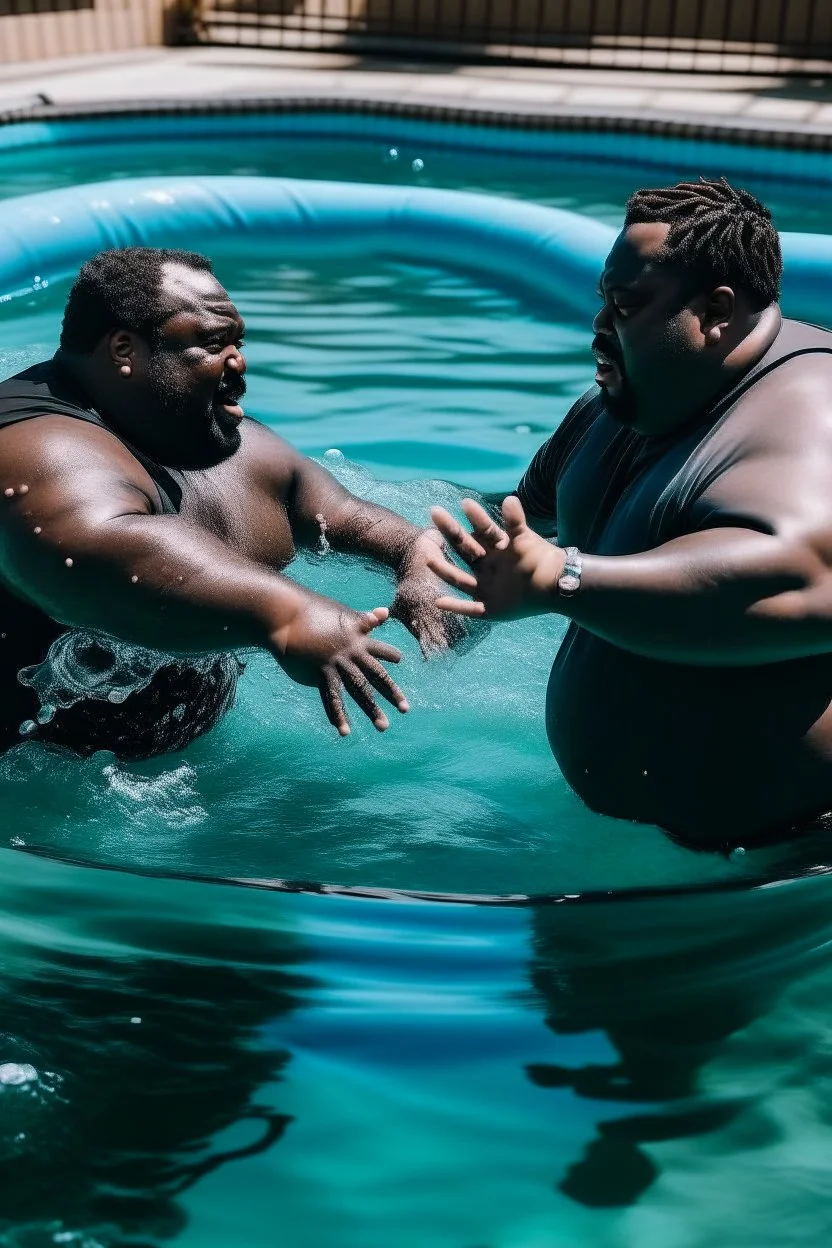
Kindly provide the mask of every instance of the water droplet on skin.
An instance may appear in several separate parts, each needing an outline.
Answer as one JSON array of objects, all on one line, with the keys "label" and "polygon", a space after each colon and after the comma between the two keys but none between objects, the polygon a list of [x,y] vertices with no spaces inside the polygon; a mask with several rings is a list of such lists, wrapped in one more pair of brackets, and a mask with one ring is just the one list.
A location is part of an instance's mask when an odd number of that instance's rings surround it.
[{"label": "water droplet on skin", "polygon": [[131,584],[137,584],[139,579],[137,575],[133,575],[132,577],[131,575]]},{"label": "water droplet on skin", "polygon": [[19,494],[23,495],[27,494],[29,490],[29,486],[26,484],[21,484],[18,488]]},{"label": "water droplet on skin", "polygon": [[411,167],[414,173],[420,173],[424,168],[424,162],[421,158],[417,158],[413,160]]},{"label": "water droplet on skin", "polygon": [[15,490],[11,487],[9,487],[4,490],[5,497],[10,498],[14,496]]},{"label": "water droplet on skin", "polygon": [[71,568],[73,565],[73,560],[72,558],[68,558],[64,560],[66,568]]},{"label": "water droplet on skin", "polygon": [[41,526],[36,526],[33,531],[35,535],[39,535],[42,531],[42,530]]}]

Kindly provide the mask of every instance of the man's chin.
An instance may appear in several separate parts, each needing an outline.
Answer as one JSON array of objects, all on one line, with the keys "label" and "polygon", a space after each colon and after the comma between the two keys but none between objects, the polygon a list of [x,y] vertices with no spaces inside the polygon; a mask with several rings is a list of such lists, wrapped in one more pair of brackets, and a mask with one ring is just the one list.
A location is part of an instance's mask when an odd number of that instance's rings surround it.
[{"label": "man's chin", "polygon": [[242,439],[239,427],[228,430],[215,429],[211,438],[201,445],[189,447],[187,454],[182,455],[175,466],[184,470],[202,470],[215,467],[229,459],[240,449]]},{"label": "man's chin", "polygon": [[606,411],[611,417],[619,423],[629,427],[633,426],[637,419],[637,410],[633,395],[629,388],[625,385],[619,393],[612,395],[605,387],[601,387],[601,395],[603,404]]}]

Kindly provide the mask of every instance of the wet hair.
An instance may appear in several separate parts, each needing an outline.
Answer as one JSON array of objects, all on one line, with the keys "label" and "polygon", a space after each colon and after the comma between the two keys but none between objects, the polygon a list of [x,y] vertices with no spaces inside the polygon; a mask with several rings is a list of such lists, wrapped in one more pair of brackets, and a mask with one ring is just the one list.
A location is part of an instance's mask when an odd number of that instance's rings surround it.
[{"label": "wet hair", "polygon": [[669,224],[670,228],[661,262],[689,270],[699,289],[712,289],[724,283],[747,296],[756,310],[761,310],[778,299],[783,266],[779,238],[768,209],[748,191],[733,187],[722,177],[715,180],[701,179],[697,182],[682,182],[670,187],[637,190],[626,204],[625,225],[652,222]]},{"label": "wet hair", "polygon": [[105,335],[116,329],[132,330],[151,343],[155,341],[162,324],[179,309],[162,291],[162,267],[174,262],[196,271],[213,272],[211,260],[199,254],[176,249],[140,247],[136,246],[102,251],[94,256],[82,266],[68,296],[60,339],[61,349],[78,354],[91,354]]}]

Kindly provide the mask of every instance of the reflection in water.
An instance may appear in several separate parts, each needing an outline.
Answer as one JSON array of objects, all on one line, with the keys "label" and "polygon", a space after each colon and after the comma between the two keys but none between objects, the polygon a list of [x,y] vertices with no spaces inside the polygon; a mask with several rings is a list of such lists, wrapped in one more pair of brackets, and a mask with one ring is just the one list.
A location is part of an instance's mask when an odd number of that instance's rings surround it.
[{"label": "reflection in water", "polygon": [[660,1173],[648,1145],[705,1135],[730,1125],[743,1111],[752,1110],[746,1143],[755,1143],[760,1123],[751,1126],[757,1089],[706,1093],[701,1076],[706,1065],[722,1054],[727,1040],[766,1015],[784,989],[809,969],[830,931],[826,879],[731,896],[706,895],[600,906],[594,915],[583,909],[538,908],[533,917],[534,958],[529,977],[545,1006],[547,1027],[558,1035],[602,1031],[616,1053],[614,1061],[571,1066],[543,1062],[525,1066],[528,1078],[541,1089],[571,1089],[576,1096],[609,1105],[609,1116],[597,1119],[594,1138],[555,1181],[562,1192],[577,1203],[594,1208],[625,1206],[639,1200]]},{"label": "reflection in water", "polygon": [[[2,1242],[34,1248],[58,1242],[92,1245],[147,1244],[179,1234],[187,1220],[176,1198],[205,1174],[225,1163],[267,1150],[281,1138],[291,1119],[258,1101],[258,1088],[280,1077],[289,1055],[258,1038],[265,1025],[293,1008],[305,980],[294,970],[266,965],[215,963],[194,957],[144,956],[135,960],[55,953],[36,976],[6,982],[0,1004],[0,1062],[35,1067],[37,1078],[0,1087],[0,1232]],[[256,959],[265,958],[265,947],[275,940],[261,936]],[[228,1141],[217,1142],[218,1132],[227,1132]]]}]

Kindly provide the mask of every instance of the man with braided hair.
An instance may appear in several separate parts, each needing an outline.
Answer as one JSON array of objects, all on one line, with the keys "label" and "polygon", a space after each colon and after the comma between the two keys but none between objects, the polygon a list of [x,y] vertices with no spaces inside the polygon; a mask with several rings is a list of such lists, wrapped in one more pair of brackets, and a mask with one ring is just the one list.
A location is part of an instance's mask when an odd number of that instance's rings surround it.
[{"label": "man with braided hair", "polygon": [[832,810],[832,333],[781,317],[777,301],[782,267],[778,238],[767,210],[752,196],[720,179],[638,192],[628,201],[624,226],[601,273],[593,346],[597,384],[577,402],[502,507],[502,528],[480,505],[465,502],[471,533],[438,508],[433,520],[471,569],[463,570],[435,554],[430,566],[473,599],[441,598],[442,608],[464,615],[504,618],[554,611],[571,621],[550,678],[547,700],[548,738],[567,781],[590,806],[609,815],[658,824],[689,844],[728,848],[788,836]]}]

